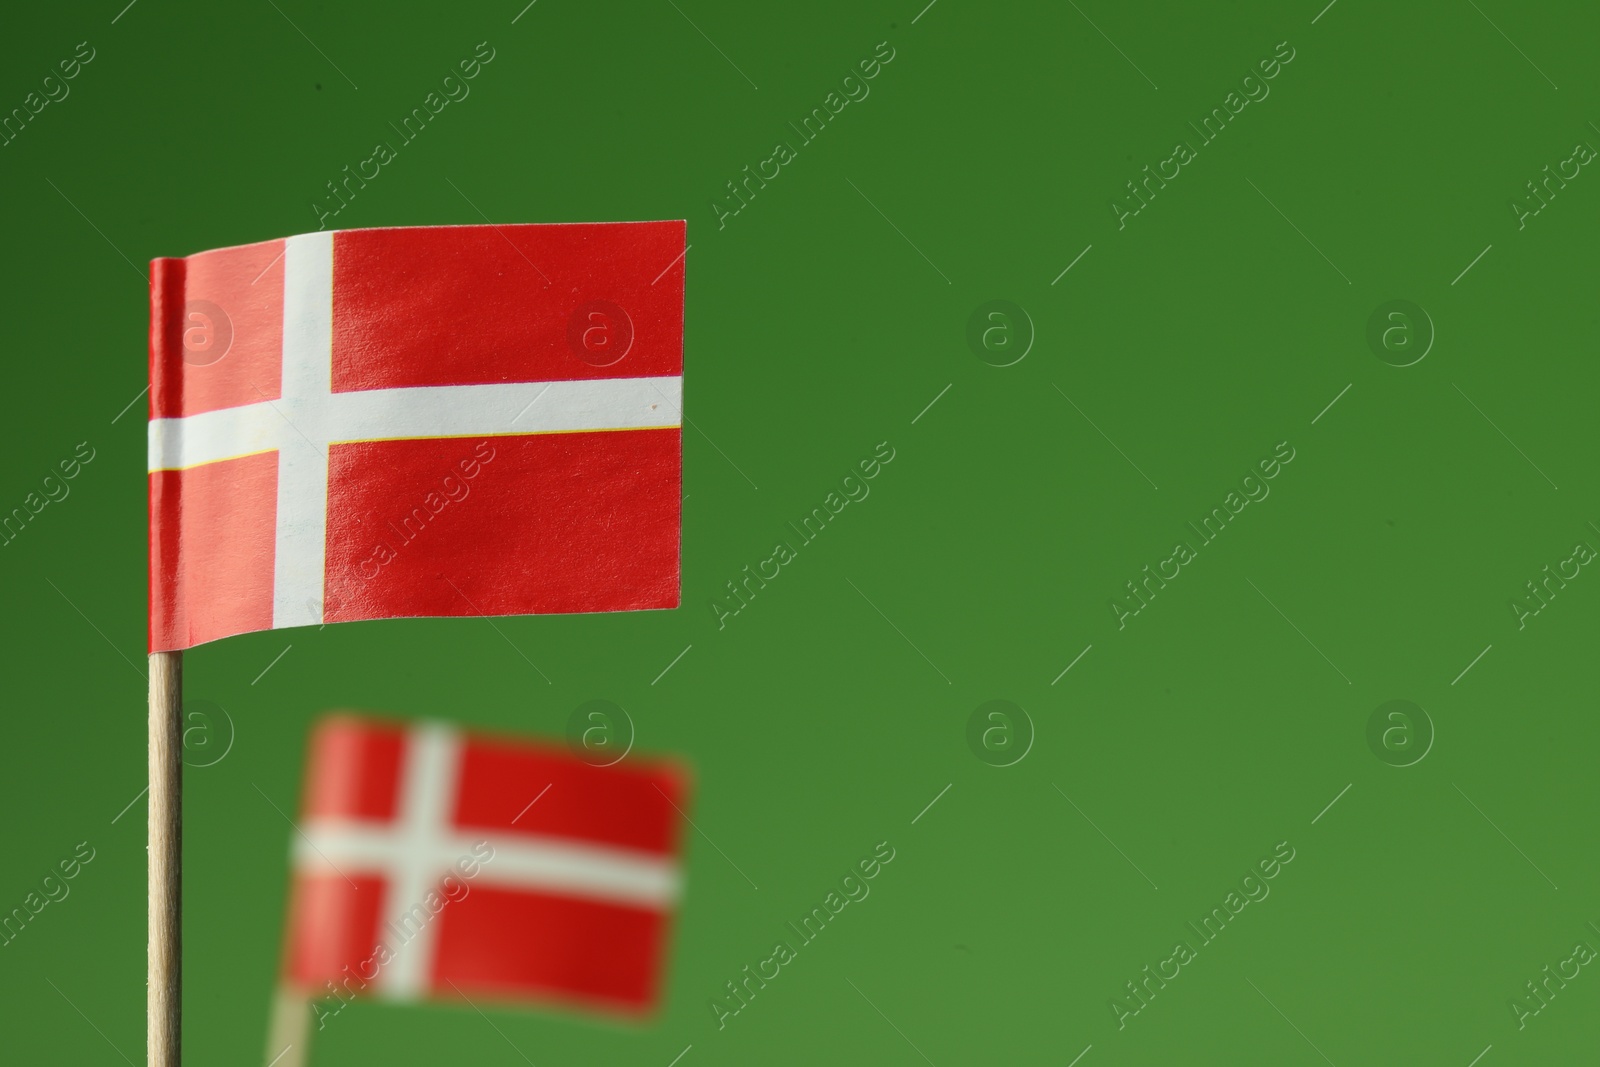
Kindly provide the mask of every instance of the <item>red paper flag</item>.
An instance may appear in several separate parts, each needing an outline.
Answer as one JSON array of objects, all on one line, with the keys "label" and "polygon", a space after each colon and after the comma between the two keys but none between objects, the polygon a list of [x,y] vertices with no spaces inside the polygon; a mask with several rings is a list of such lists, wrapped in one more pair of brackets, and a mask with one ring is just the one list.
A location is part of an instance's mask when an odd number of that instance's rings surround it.
[{"label": "red paper flag", "polygon": [[339,716],[324,721],[312,740],[301,823],[293,847],[294,874],[285,966],[288,984],[324,998],[370,995],[401,1001],[434,998],[559,1003],[633,1015],[657,1005],[669,915],[679,894],[679,830],[688,782],[676,766],[638,763],[594,767],[564,750],[505,738],[465,735],[439,724],[406,725]]},{"label": "red paper flag", "polygon": [[684,222],[436,227],[324,232],[152,262],[150,454],[151,651],[177,650],[240,632],[359,619],[604,611],[675,607],[679,600]]}]

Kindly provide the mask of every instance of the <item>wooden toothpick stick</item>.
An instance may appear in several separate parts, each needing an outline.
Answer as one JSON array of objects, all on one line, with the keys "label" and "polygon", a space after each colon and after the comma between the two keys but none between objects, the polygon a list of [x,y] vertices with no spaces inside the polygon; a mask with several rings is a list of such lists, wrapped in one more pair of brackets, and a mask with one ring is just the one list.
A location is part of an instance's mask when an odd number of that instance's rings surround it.
[{"label": "wooden toothpick stick", "polygon": [[305,1067],[309,1059],[309,1046],[311,1035],[311,997],[308,991],[285,982],[278,988],[274,1001],[265,1060],[267,1067]]},{"label": "wooden toothpick stick", "polygon": [[180,1067],[181,1011],[181,859],[182,713],[181,652],[155,652],[149,656],[149,728],[148,919],[147,1036],[148,1067]]}]

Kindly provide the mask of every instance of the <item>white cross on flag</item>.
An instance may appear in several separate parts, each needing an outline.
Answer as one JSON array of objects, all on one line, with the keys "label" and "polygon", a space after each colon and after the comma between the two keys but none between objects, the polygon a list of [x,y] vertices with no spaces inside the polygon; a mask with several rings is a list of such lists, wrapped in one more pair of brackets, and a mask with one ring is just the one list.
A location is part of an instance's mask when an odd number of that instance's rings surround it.
[{"label": "white cross on flag", "polygon": [[240,632],[359,619],[606,611],[677,606],[679,597],[684,222],[428,227],[323,232],[152,262],[149,423],[151,651],[173,651]]},{"label": "white cross on flag", "polygon": [[675,765],[635,761],[596,767],[568,752],[513,739],[461,734],[440,724],[405,725],[373,719],[337,716],[324,720],[312,738],[299,833],[293,840],[293,882],[284,966],[287,985],[316,999],[319,1015],[358,995],[403,1001],[431,998],[550,1003],[636,1016],[658,1004],[668,919],[678,897],[681,809],[687,802],[687,775]]}]

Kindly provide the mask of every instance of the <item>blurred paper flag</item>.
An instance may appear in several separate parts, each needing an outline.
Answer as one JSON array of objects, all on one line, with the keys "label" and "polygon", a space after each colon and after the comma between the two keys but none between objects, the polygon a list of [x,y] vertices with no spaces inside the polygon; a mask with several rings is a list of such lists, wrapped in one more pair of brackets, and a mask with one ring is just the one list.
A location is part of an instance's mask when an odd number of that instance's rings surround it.
[{"label": "blurred paper flag", "polygon": [[367,995],[398,1001],[438,998],[569,1005],[636,1016],[659,1003],[668,922],[680,890],[679,835],[688,784],[681,769],[667,764],[592,765],[563,749],[508,738],[462,734],[440,724],[406,725],[340,715],[323,721],[311,741],[301,822],[293,844],[293,887],[285,956],[285,984],[336,1009],[331,999]]},{"label": "blurred paper flag", "polygon": [[174,651],[240,632],[359,619],[606,611],[677,606],[679,596],[684,222],[424,227],[325,232],[153,261],[151,283],[149,468],[151,651]]}]

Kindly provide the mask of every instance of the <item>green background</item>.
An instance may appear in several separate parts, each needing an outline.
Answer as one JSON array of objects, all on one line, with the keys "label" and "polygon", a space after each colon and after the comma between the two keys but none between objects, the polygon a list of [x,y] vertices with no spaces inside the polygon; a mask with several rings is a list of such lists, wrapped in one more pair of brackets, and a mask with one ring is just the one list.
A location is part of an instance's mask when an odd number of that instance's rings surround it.
[{"label": "green background", "polygon": [[[637,752],[687,757],[698,780],[663,1012],[642,1027],[538,1011],[359,1004],[318,1034],[313,1063],[647,1064],[1003,1063],[1544,1064],[1591,1062],[1600,1032],[1600,978],[1589,965],[1521,1030],[1507,1002],[1583,941],[1600,948],[1595,704],[1600,581],[1586,568],[1521,630],[1509,602],[1582,541],[1600,548],[1594,421],[1598,177],[1587,167],[1521,230],[1508,202],[1581,141],[1600,146],[1595,9],[1479,4],[981,5],[955,0],[766,7],[698,0],[614,4],[451,4],[325,5],[294,0],[215,5],[115,1],[10,12],[1,45],[0,109],[10,110],[85,39],[96,58],[0,155],[6,215],[6,393],[0,511],[10,511],[82,440],[97,457],[0,555],[8,622],[0,911],[14,908],[82,840],[97,857],[0,955],[5,1060],[85,1064],[142,1059],[145,943],[145,747],[145,410],[146,348],[148,259],[315,229],[311,202],[484,40],[496,59],[336,220],[338,226],[688,218],[683,608],[639,615],[522,618],[486,620],[378,622],[235,637],[187,655],[187,694],[224,706],[237,730],[226,758],[185,777],[185,1042],[191,1064],[261,1062],[280,938],[290,828],[261,794],[292,810],[310,723],[341,706],[560,738],[581,702],[616,700],[637,724]],[[882,840],[897,859],[721,1031],[707,1003]],[[709,602],[884,440],[896,458],[796,561],[720,631]],[[1123,630],[1107,604],[1284,440],[1296,459]],[[1122,1030],[1109,1004],[1283,840],[1295,861]],[[896,58],[723,229],[711,202],[885,40]],[[1420,364],[1391,367],[1367,347],[1368,316],[1396,297],[1425,307],[1438,337]],[[1437,734],[1421,763],[1391,767],[1367,746],[1367,719],[1392,698],[1423,706]],[[968,317],[994,298],[1024,307],[1037,338],[1015,366],[991,367],[967,346]],[[994,768],[968,748],[968,718],[993,698],[1025,708],[1037,735],[1021,762]],[[1296,57],[1211,145],[1189,130],[1283,40]],[[1108,201],[1182,139],[1199,157],[1120,231]]]}]

